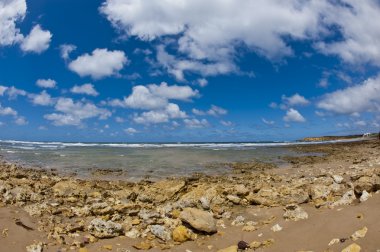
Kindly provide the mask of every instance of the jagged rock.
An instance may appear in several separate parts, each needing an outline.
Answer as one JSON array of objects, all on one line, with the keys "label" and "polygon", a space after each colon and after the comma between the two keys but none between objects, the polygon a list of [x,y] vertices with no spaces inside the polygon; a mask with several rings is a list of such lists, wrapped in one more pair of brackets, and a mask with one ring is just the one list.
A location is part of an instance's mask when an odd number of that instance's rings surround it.
[{"label": "jagged rock", "polygon": [[157,237],[158,238],[164,241],[168,241],[171,240],[171,236],[169,231],[163,226],[159,225],[152,225],[150,228],[151,233]]},{"label": "jagged rock", "polygon": [[93,219],[88,227],[89,232],[93,235],[98,238],[109,238],[116,237],[122,234],[123,230],[122,225],[111,221],[105,221],[101,219]]},{"label": "jagged rock", "polygon": [[231,225],[234,226],[243,226],[244,224],[245,218],[242,216],[238,216],[235,218],[236,219],[232,221]]},{"label": "jagged rock", "polygon": [[354,243],[350,245],[342,250],[341,252],[359,252],[361,251],[361,247],[358,244]]},{"label": "jagged rock", "polygon": [[325,185],[317,184],[310,186],[310,197],[314,200],[322,198],[327,198],[331,191],[329,187]]},{"label": "jagged rock", "polygon": [[248,195],[249,191],[244,184],[238,184],[240,185],[236,185],[234,188],[234,193],[239,196],[244,196]]},{"label": "jagged rock", "polygon": [[304,209],[297,205],[293,204],[289,205],[288,205],[284,208],[285,212],[283,216],[285,219],[292,220],[296,221],[306,219],[308,218],[308,214],[307,213]]},{"label": "jagged rock", "polygon": [[342,176],[338,175],[333,175],[332,177],[335,183],[339,184],[343,182],[344,178]]},{"label": "jagged rock", "polygon": [[201,205],[204,210],[209,210],[210,208],[210,202],[208,198],[206,197],[201,197],[200,200]]},{"label": "jagged rock", "polygon": [[221,249],[216,252],[237,252],[238,250],[238,246],[236,245],[235,245],[222,249]]},{"label": "jagged rock", "polygon": [[363,229],[358,230],[353,234],[351,235],[351,239],[354,241],[358,240],[360,238],[364,238],[368,230],[368,228],[366,227],[361,228]]},{"label": "jagged rock", "polygon": [[186,184],[184,180],[162,180],[146,187],[144,192],[139,195],[137,199],[143,202],[156,202],[161,203],[166,201],[172,198],[180,191],[184,188]]},{"label": "jagged rock", "polygon": [[240,203],[241,199],[238,197],[234,195],[227,195],[227,196],[226,198],[233,203],[237,205]]},{"label": "jagged rock", "polygon": [[218,193],[215,186],[213,187],[208,186],[210,185],[202,185],[198,187],[191,190],[182,196],[177,203],[181,208],[192,207],[202,207],[201,203],[205,200],[203,199],[201,202],[201,198],[203,198],[207,199],[209,203],[210,208],[214,199],[218,194]]},{"label": "jagged rock", "polygon": [[133,228],[131,230],[125,233],[125,236],[131,238],[131,239],[135,239],[139,237],[140,235],[140,233],[137,229]]},{"label": "jagged rock", "polygon": [[208,233],[213,233],[217,232],[216,224],[216,220],[214,219],[212,214],[208,212],[194,208],[186,208],[180,213],[180,218],[183,222],[187,223],[195,229],[199,231],[202,231]]},{"label": "jagged rock", "polygon": [[376,175],[372,175],[374,176],[365,176],[361,177],[357,180],[354,183],[354,187],[355,191],[357,194],[361,194],[364,190],[368,192],[375,192],[378,190],[380,190],[380,177]]},{"label": "jagged rock", "polygon": [[173,240],[176,242],[181,242],[181,243],[192,239],[192,235],[191,231],[187,228],[184,226],[182,225],[175,228],[172,233]]},{"label": "jagged rock", "polygon": [[368,200],[371,196],[371,194],[369,194],[365,189],[362,193],[362,195],[361,195],[359,200],[361,201],[359,202],[364,202]]},{"label": "jagged rock", "polygon": [[355,194],[353,190],[349,190],[351,191],[347,191],[342,197],[342,198],[332,204],[332,206],[335,206],[348,205],[352,204],[355,199],[356,201],[356,197]]}]

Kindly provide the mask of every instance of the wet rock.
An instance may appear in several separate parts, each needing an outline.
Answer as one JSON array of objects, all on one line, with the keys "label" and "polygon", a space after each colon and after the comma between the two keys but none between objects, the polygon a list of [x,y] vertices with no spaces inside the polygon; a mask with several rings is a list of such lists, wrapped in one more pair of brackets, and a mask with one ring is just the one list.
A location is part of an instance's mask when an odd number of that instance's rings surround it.
[{"label": "wet rock", "polygon": [[175,228],[172,233],[173,240],[176,242],[181,242],[181,243],[192,239],[192,233],[189,229],[182,225]]},{"label": "wet rock", "polygon": [[351,235],[351,239],[354,241],[358,240],[360,238],[364,238],[368,230],[367,227],[363,227],[362,229],[358,230],[353,234]]},{"label": "wet rock", "polygon": [[199,231],[202,231],[208,233],[213,233],[217,232],[216,224],[216,220],[214,219],[212,214],[208,212],[194,208],[186,208],[180,213],[180,218],[183,222],[187,223],[195,229]]},{"label": "wet rock", "polygon": [[283,228],[278,224],[277,224],[273,226],[272,225],[271,230],[274,232],[278,232],[282,230]]},{"label": "wet rock", "polygon": [[93,219],[88,227],[89,232],[93,235],[98,238],[109,238],[116,237],[122,234],[123,230],[122,225],[111,221],[105,221],[101,219]]},{"label": "wet rock", "polygon": [[308,218],[308,214],[307,213],[304,209],[297,205],[293,204],[289,205],[288,205],[284,208],[285,212],[283,216],[285,219],[290,220],[296,221],[306,219]]},{"label": "wet rock", "polygon": [[359,202],[364,202],[368,200],[371,196],[371,194],[369,194],[365,189],[362,193],[362,195],[361,195],[359,200],[361,201]]},{"label": "wet rock", "polygon": [[359,252],[361,251],[361,247],[358,244],[354,243],[350,245],[342,250],[341,252]]},{"label": "wet rock", "polygon": [[159,225],[152,225],[150,228],[151,233],[157,237],[158,238],[164,241],[168,241],[171,240],[171,236],[169,231],[163,226]]},{"label": "wet rock", "polygon": [[235,245],[222,249],[221,249],[216,252],[237,252],[238,250],[238,246],[236,245]]}]

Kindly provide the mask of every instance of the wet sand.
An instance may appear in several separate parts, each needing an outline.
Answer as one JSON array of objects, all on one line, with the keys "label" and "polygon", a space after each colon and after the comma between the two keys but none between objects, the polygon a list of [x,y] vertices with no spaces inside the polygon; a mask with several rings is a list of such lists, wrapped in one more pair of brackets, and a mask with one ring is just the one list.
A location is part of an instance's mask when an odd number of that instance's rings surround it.
[{"label": "wet sand", "polygon": [[[156,183],[144,181],[137,183],[109,181],[80,180],[60,176],[54,173],[29,170],[7,164],[1,164],[0,183],[1,200],[0,213],[0,251],[27,251],[25,246],[42,243],[43,251],[93,251],[137,251],[136,245],[144,245],[152,251],[160,251],[164,249],[171,251],[216,251],[236,245],[241,240],[260,247],[249,251],[339,251],[354,243],[358,244],[362,251],[380,251],[380,152],[380,143],[374,140],[362,142],[293,147],[298,151],[318,154],[306,157],[288,157],[289,165],[281,169],[263,165],[251,166],[235,164],[230,176],[202,176],[172,180],[164,180]],[[102,237],[105,231],[98,233],[89,227],[94,219],[109,221],[121,225],[121,230],[108,230],[107,238]],[[199,226],[180,215],[189,208],[210,214],[212,218]],[[284,219],[284,208],[291,203],[307,212],[307,218],[296,221]],[[173,235],[173,230],[183,225],[190,234],[185,240]],[[367,228],[364,236],[354,241],[350,236],[356,231]],[[365,201],[359,202],[364,190],[371,196]],[[282,227],[281,231],[275,232],[270,229],[277,224]],[[216,232],[205,233],[216,223]],[[327,245],[334,239],[338,239],[337,244]],[[235,247],[227,251],[238,251]]]}]

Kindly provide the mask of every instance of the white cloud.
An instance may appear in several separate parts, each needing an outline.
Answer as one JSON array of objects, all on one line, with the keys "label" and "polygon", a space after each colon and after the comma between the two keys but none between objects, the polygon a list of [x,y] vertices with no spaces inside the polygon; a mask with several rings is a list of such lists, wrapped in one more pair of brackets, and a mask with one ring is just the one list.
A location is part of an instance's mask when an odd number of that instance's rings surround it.
[{"label": "white cloud", "polygon": [[54,125],[59,126],[71,125],[76,126],[83,126],[83,120],[93,118],[106,119],[111,116],[111,112],[105,109],[99,108],[95,105],[91,103],[79,101],[75,102],[70,98],[59,98],[55,106],[57,113],[47,114],[43,117],[46,119],[52,121]]},{"label": "white cloud", "polygon": [[89,83],[87,83],[80,86],[76,85],[70,90],[72,93],[79,94],[83,94],[91,96],[98,96],[99,94],[95,89],[93,85]]},{"label": "white cloud", "polygon": [[17,87],[12,86],[8,88],[7,89],[5,93],[10,97],[8,98],[12,100],[15,99],[19,96],[26,96],[27,94],[27,92],[23,90],[19,89],[15,88]]},{"label": "white cloud", "polygon": [[107,49],[96,49],[90,54],[85,54],[70,62],[69,65],[69,69],[82,77],[86,76],[90,76],[94,79],[100,79],[105,77],[114,75],[118,75],[120,70],[128,63],[128,59],[123,51],[113,50],[115,51],[110,51]]},{"label": "white cloud", "polygon": [[188,86],[181,86],[173,85],[169,86],[167,83],[163,82],[159,85],[153,84],[146,86],[140,85],[133,87],[132,92],[130,96],[124,98],[124,100],[115,99],[110,101],[109,104],[112,106],[126,107],[138,109],[150,110],[161,109],[165,107],[169,104],[169,100],[177,100],[188,101],[192,98],[198,96],[198,91],[193,89]]},{"label": "white cloud", "polygon": [[29,98],[30,98],[32,103],[36,105],[46,106],[54,104],[54,102],[51,96],[44,90],[39,94],[29,94]]},{"label": "white cloud", "polygon": [[359,127],[363,127],[367,126],[367,123],[365,121],[361,120],[362,121],[356,121],[354,124]]},{"label": "white cloud", "polygon": [[26,52],[32,52],[40,54],[41,53],[49,48],[52,36],[52,34],[47,30],[43,30],[40,25],[35,25],[28,35],[22,41],[20,46],[23,51]]},{"label": "white cloud", "polygon": [[22,126],[23,125],[27,125],[28,123],[28,122],[25,117],[19,117],[15,119],[15,123],[18,125]]},{"label": "white cloud", "polygon": [[60,45],[60,54],[62,58],[66,61],[70,59],[70,54],[75,50],[76,50],[77,47],[75,45],[69,44],[64,44]]},{"label": "white cloud", "polygon": [[130,127],[130,128],[125,129],[124,132],[130,135],[133,135],[139,132],[135,129]]},{"label": "white cloud", "polygon": [[9,87],[3,86],[0,85],[0,96],[3,96],[5,92],[8,88]]},{"label": "white cloud", "polygon": [[282,96],[282,100],[287,104],[285,105],[291,106],[295,106],[299,105],[304,106],[309,104],[310,103],[305,97],[300,95],[297,93],[292,96],[288,97],[284,95]]},{"label": "white cloud", "polygon": [[206,79],[202,78],[201,78],[197,80],[197,82],[200,87],[204,87],[208,85],[208,81]]},{"label": "white cloud", "polygon": [[264,118],[262,118],[262,122],[265,124],[269,125],[273,125],[276,123],[274,121],[268,120]]},{"label": "white cloud", "polygon": [[290,108],[287,112],[283,119],[287,122],[305,122],[306,120],[298,111],[292,108]]},{"label": "white cloud", "polygon": [[321,99],[317,104],[317,107],[334,113],[341,114],[351,114],[356,113],[376,111],[380,111],[380,76],[369,79],[360,84],[343,89],[324,95]]},{"label": "white cloud", "polygon": [[17,116],[18,112],[17,114],[17,111],[9,107],[2,107],[1,103],[0,106],[0,115],[5,116],[9,116],[7,115],[13,116]]},{"label": "white cloud", "polygon": [[211,108],[209,110],[205,111],[200,110],[196,109],[192,109],[192,113],[199,116],[209,115],[217,117],[218,116],[227,114],[229,112],[225,109],[214,105],[211,105]]},{"label": "white cloud", "polygon": [[116,117],[115,120],[117,123],[121,123],[125,122],[125,119],[121,117]]},{"label": "white cloud", "polygon": [[0,46],[7,46],[12,45],[19,42],[23,39],[23,35],[19,32],[21,31],[16,27],[17,22],[22,21],[26,15],[27,7],[25,0],[2,0],[0,3]]},{"label": "white cloud", "polygon": [[36,85],[42,88],[55,88],[57,83],[56,82],[55,80],[49,79],[39,79],[36,81]]},{"label": "white cloud", "polygon": [[185,122],[186,127],[191,128],[204,128],[209,126],[209,124],[207,120],[205,119],[197,120],[199,119],[184,119],[184,124]]},{"label": "white cloud", "polygon": [[233,126],[233,123],[231,121],[227,121],[221,120],[220,123],[224,126],[229,127]]},{"label": "white cloud", "polygon": [[164,123],[169,122],[170,119],[186,118],[187,116],[185,112],[181,111],[178,105],[176,104],[170,103],[163,109],[157,110],[153,110],[146,112],[141,113],[140,115],[136,114],[133,119],[135,123],[142,124],[151,124]]},{"label": "white cloud", "polygon": [[[150,41],[159,38],[164,38],[161,43],[166,45],[171,44],[171,49],[177,57],[167,54],[163,47],[158,47],[157,61],[179,80],[184,80],[184,72],[188,71],[195,72],[204,76],[229,73],[239,71],[235,65],[238,53],[237,48],[243,47],[267,58],[276,60],[282,57],[292,55],[294,52],[290,45],[294,41],[307,41],[323,53],[336,55],[345,61],[351,63],[369,63],[380,66],[380,27],[375,21],[380,15],[380,3],[375,0],[345,0],[341,1],[319,0],[302,1],[296,0],[277,1],[259,0],[252,1],[242,0],[230,1],[210,0],[206,2],[199,0],[187,1],[167,0],[163,1],[157,0],[146,1],[134,0],[105,0],[100,10],[117,30],[128,36],[134,36],[145,41]],[[174,42],[167,38],[174,38]]]}]

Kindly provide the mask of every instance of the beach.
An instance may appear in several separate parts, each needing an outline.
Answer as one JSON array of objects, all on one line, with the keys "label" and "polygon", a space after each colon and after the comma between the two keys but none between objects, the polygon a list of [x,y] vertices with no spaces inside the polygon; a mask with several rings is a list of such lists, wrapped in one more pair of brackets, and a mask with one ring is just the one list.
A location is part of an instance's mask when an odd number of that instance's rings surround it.
[{"label": "beach", "polygon": [[[280,157],[286,165],[280,167],[270,162],[257,161],[232,162],[228,164],[229,171],[218,174],[197,173],[190,176],[178,176],[174,178],[132,181],[93,177],[83,178],[76,175],[65,175],[53,170],[21,166],[3,161],[0,170],[0,229],[1,251],[117,251],[122,252],[143,250],[156,251],[238,251],[238,247],[253,251],[361,251],[380,251],[379,205],[380,201],[380,144],[377,139],[361,141],[310,145],[295,145],[287,147],[293,152],[303,154]],[[107,170],[99,169],[98,174],[108,174]]]}]

